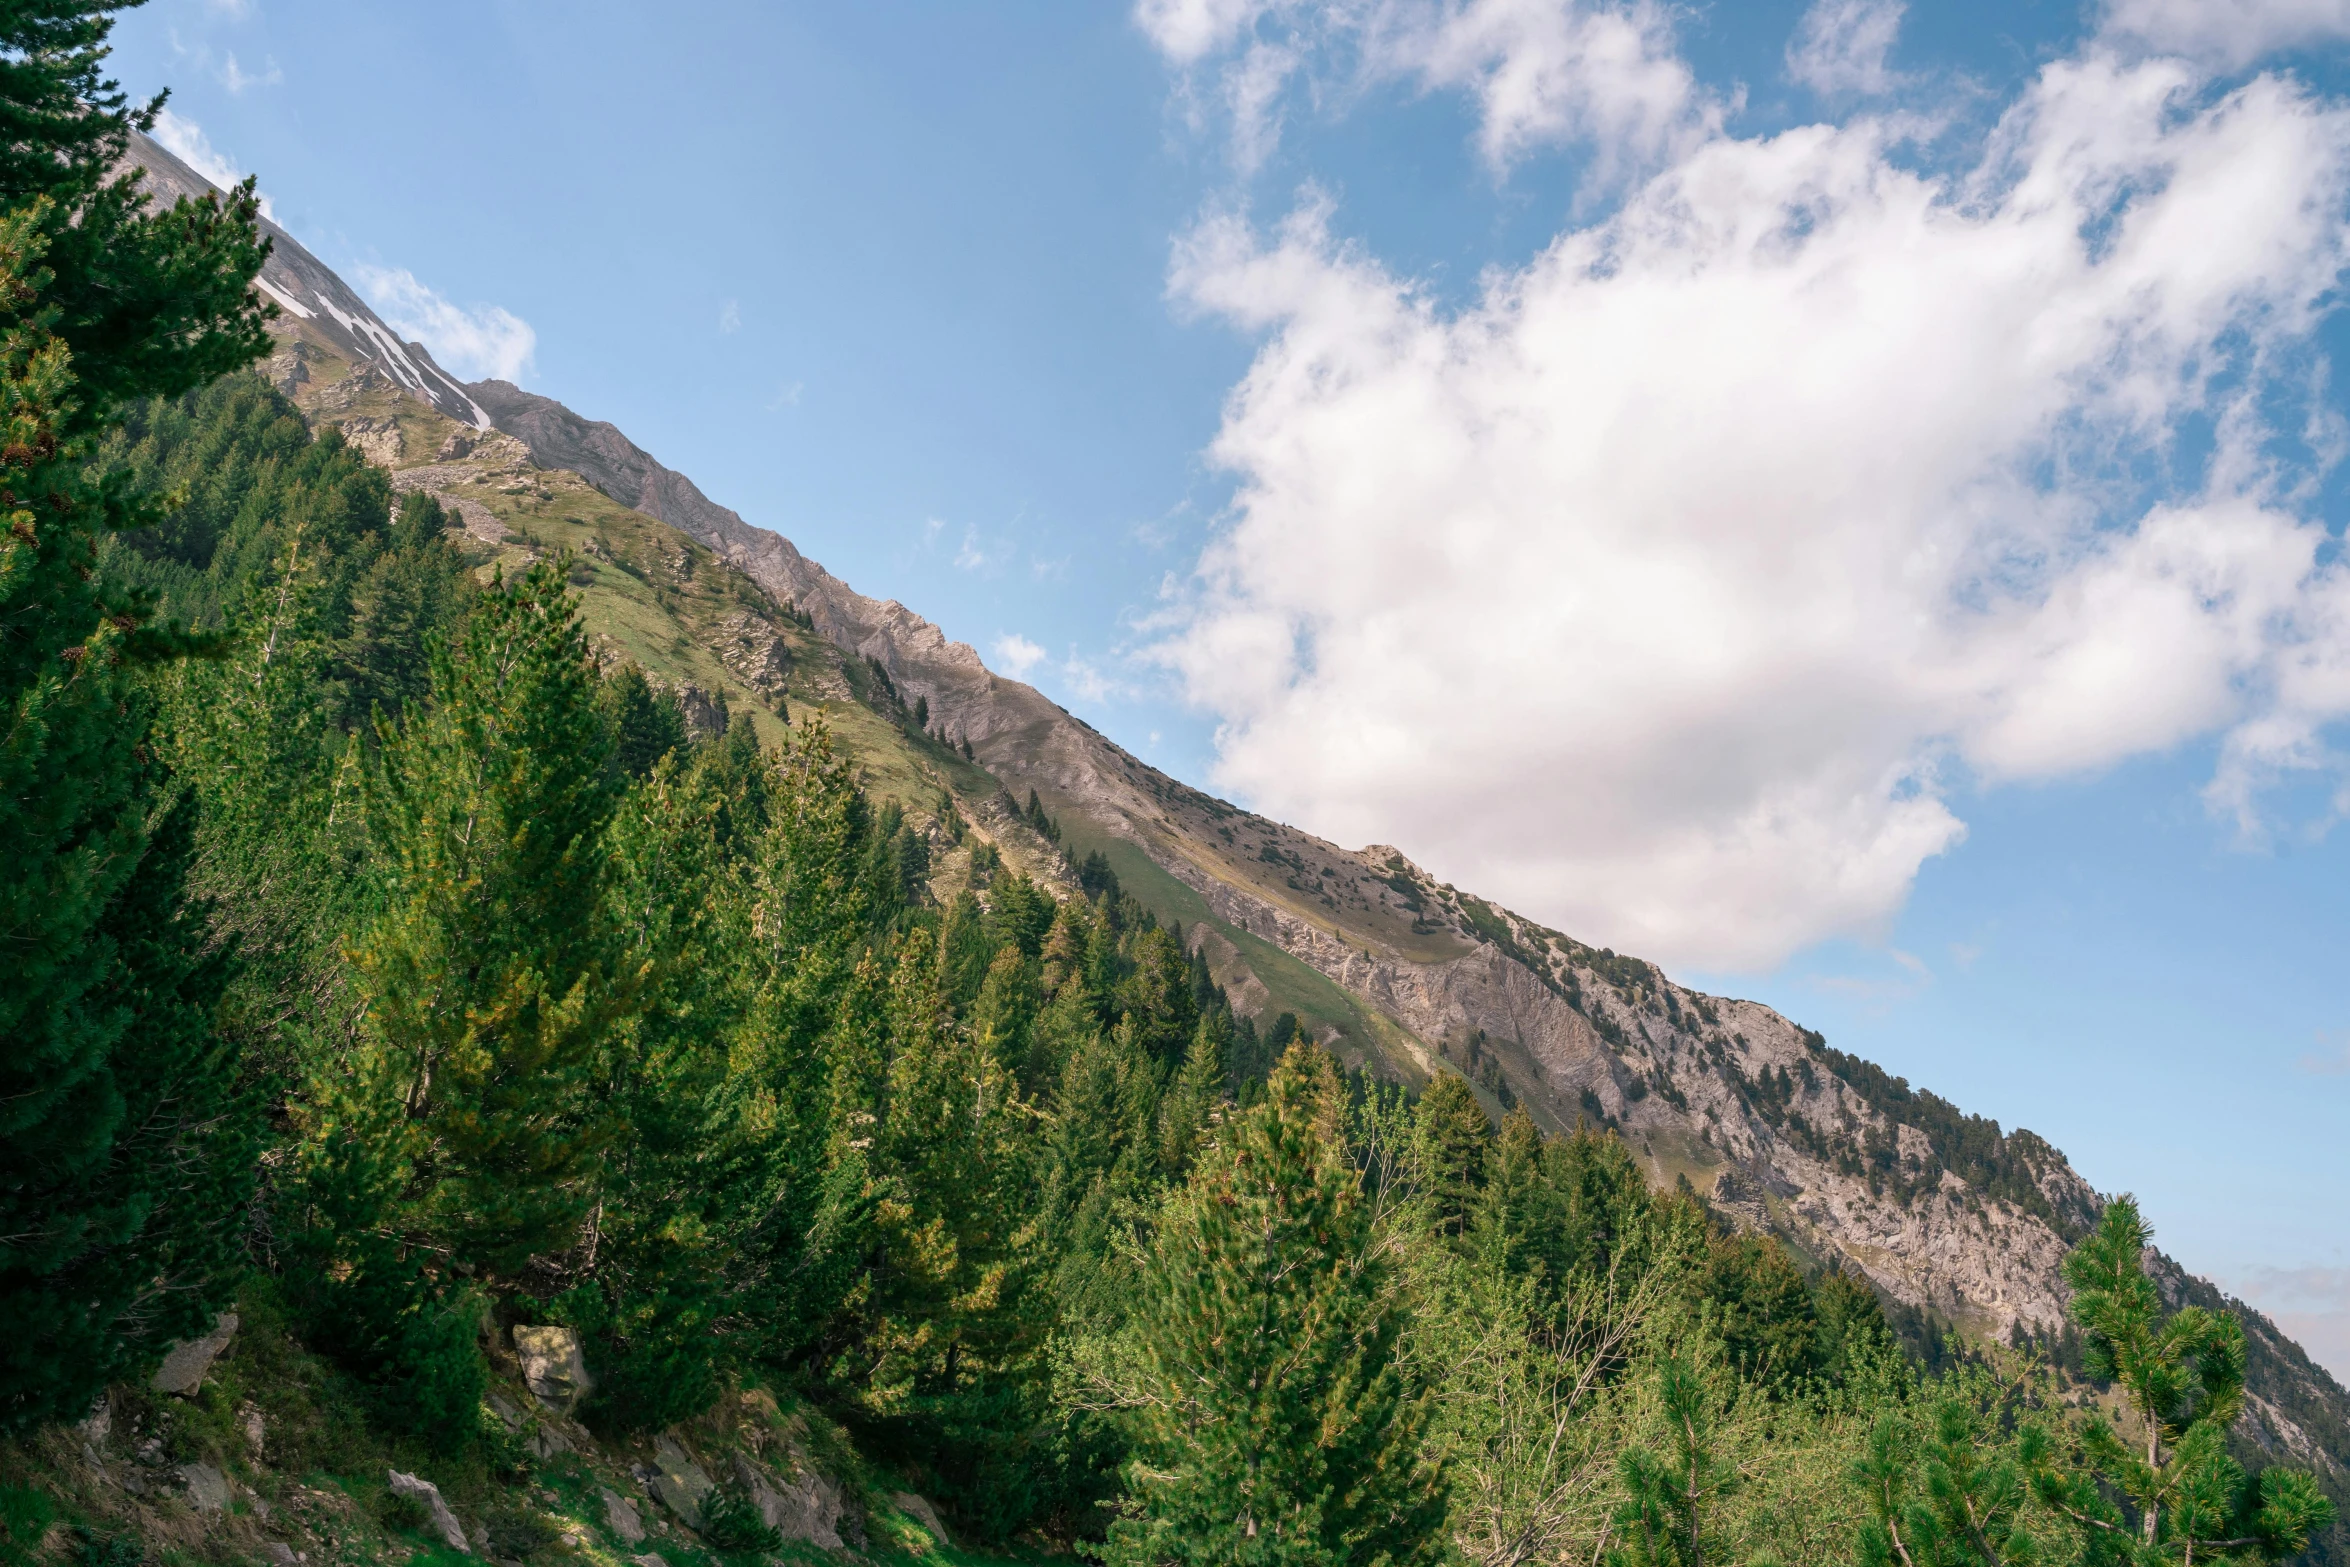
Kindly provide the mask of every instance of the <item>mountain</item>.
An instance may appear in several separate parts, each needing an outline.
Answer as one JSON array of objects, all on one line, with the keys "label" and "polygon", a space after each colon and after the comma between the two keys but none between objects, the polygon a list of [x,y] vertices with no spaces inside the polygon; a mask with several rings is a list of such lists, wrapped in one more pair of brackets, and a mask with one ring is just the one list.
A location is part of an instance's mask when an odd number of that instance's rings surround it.
[{"label": "mountain", "polygon": [[[937,822],[948,799],[1009,862],[1065,890],[1086,858],[1100,854],[1127,890],[1185,931],[1245,1015],[1292,1014],[1353,1064],[1411,1085],[1457,1071],[1493,1113],[1519,1106],[1552,1130],[1587,1120],[1616,1128],[1657,1184],[1686,1180],[1735,1224],[1771,1230],[1819,1264],[1856,1270],[1928,1335],[1944,1324],[1983,1338],[2054,1340],[2065,1324],[2061,1258],[2102,1207],[2098,1192],[2044,1139],[1960,1112],[1757,1003],[1696,993],[1644,960],[1594,948],[1436,879],[1389,845],[1347,849],[1215,798],[1157,771],[899,603],[860,595],[779,535],[748,523],[606,424],[503,381],[461,384],[382,322],[333,272],[275,226],[262,285],[285,312],[268,372],[317,424],[335,424],[404,491],[429,490],[483,540],[520,557],[569,551],[589,631],[611,657],[633,659],[715,724],[720,709],[766,729],[821,713],[876,793],[899,802],[914,823]],[[2232,1302],[2247,1323],[2254,1369],[2245,1440],[2316,1468],[2337,1493],[2350,1494],[2350,1394],[2260,1314]],[[162,148],[142,141],[134,156],[166,194],[201,194],[211,187]],[[2172,1300],[2220,1304],[2219,1292],[2159,1256],[2152,1265]],[[941,852],[935,886],[958,886],[968,851]],[[1055,843],[1021,809],[1032,791],[1058,827]]]}]

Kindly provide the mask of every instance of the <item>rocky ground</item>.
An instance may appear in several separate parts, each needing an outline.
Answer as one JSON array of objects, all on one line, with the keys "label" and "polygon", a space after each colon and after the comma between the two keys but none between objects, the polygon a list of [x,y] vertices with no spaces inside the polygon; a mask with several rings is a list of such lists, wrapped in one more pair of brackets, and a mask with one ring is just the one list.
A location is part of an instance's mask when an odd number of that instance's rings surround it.
[{"label": "rocky ground", "polygon": [[524,1325],[484,1334],[496,1375],[474,1456],[454,1461],[425,1443],[391,1443],[374,1434],[364,1394],[292,1339],[264,1287],[201,1341],[179,1347],[147,1385],[114,1388],[85,1421],[0,1450],[0,1499],[8,1502],[10,1546],[100,1565],[137,1559],[305,1567],[369,1567],[425,1561],[578,1562],[584,1567],[780,1567],[789,1562],[968,1565],[930,1504],[865,1465],[822,1417],[755,1389],[735,1393],[709,1414],[662,1433],[599,1434],[575,1416],[594,1384],[568,1328]]}]

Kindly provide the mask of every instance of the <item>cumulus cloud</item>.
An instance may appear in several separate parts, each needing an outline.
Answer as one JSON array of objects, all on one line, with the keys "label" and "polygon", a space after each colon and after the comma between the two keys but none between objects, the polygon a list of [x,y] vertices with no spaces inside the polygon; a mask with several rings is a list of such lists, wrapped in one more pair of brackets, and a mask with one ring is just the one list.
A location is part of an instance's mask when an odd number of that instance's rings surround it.
[{"label": "cumulus cloud", "polygon": [[1016,633],[1008,633],[997,638],[992,650],[998,663],[1015,678],[1023,678],[1050,657],[1042,646]]},{"label": "cumulus cloud", "polygon": [[1251,29],[1260,14],[1276,8],[1265,0],[1138,0],[1134,14],[1137,23],[1166,58],[1179,65],[1189,65],[1232,46]]},{"label": "cumulus cloud", "polygon": [[1231,512],[1156,652],[1220,723],[1218,783],[1344,842],[1401,842],[1443,874],[1588,938],[1678,963],[1761,968],[1829,934],[1881,932],[1924,862],[1961,840],[1960,785],[2073,774],[2219,732],[2229,738],[2213,802],[2250,811],[2266,777],[2328,761],[2324,729],[2350,709],[2350,584],[2305,496],[2339,440],[2314,409],[2315,331],[2346,262],[2350,111],[2273,76],[2216,94],[2184,63],[2095,52],[2047,65],[1965,169],[1922,174],[1875,118],[1742,139],[1711,130],[1619,206],[1450,310],[1334,235],[1331,210],[1311,201],[1270,234],[1228,217],[1205,220],[1177,249],[1175,294],[1263,337],[1210,451],[1238,482]]},{"label": "cumulus cloud", "polygon": [[1655,0],[1350,0],[1314,6],[1294,0],[1139,0],[1135,20],[1169,62],[1189,72],[1216,72],[1237,166],[1251,173],[1266,161],[1279,135],[1282,93],[1296,77],[1317,84],[1403,82],[1425,91],[1464,90],[1479,104],[1479,145],[1490,164],[1500,169],[1535,147],[1579,141],[1595,150],[1610,174],[1654,159],[1715,122],[1720,114],[1673,48],[1670,7]]},{"label": "cumulus cloud", "polygon": [[[153,130],[155,141],[214,186],[224,191],[241,182],[246,176],[234,159],[215,148],[199,125],[166,108],[158,114]],[[275,219],[268,197],[262,195],[260,203],[264,216]]]},{"label": "cumulus cloud", "polygon": [[362,265],[355,272],[359,286],[377,312],[405,339],[421,341],[444,367],[464,380],[497,379],[516,381],[528,371],[535,351],[535,332],[527,323],[501,307],[491,305],[457,306],[404,269]]},{"label": "cumulus cloud", "polygon": [[1787,51],[1789,76],[1825,95],[1881,96],[1899,84],[1899,77],[1888,69],[1887,59],[1896,41],[1906,6],[1899,0],[1814,0]]},{"label": "cumulus cloud", "polygon": [[2239,67],[2274,52],[2350,37],[2350,0],[2110,0],[2102,18],[2102,30],[2110,40]]}]

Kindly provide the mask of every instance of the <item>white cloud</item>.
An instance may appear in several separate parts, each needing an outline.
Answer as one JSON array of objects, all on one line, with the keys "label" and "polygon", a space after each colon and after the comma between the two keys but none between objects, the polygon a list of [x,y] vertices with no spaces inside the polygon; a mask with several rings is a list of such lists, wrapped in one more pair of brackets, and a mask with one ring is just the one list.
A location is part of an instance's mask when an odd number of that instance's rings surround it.
[{"label": "white cloud", "polygon": [[1595,148],[1610,173],[1650,162],[1717,119],[1720,109],[1699,92],[1694,76],[1673,49],[1670,7],[1655,0],[1348,0],[1313,6],[1294,0],[1138,0],[1134,17],[1169,62],[1188,73],[1216,66],[1236,165],[1251,174],[1267,160],[1279,136],[1282,94],[1296,77],[1318,87],[1336,81],[1408,83],[1423,91],[1465,89],[1480,105],[1480,149],[1496,169],[1538,146],[1579,141]]},{"label": "white cloud", "polygon": [[251,87],[279,85],[283,80],[282,71],[273,58],[267,58],[262,71],[257,74],[246,71],[240,64],[233,52],[225,53],[222,65],[216,74],[222,86],[233,95],[240,95]]},{"label": "white cloud", "polygon": [[730,298],[722,303],[718,319],[718,330],[723,334],[731,334],[739,331],[742,323],[741,311],[738,300]]},{"label": "white cloud", "polygon": [[1252,28],[1260,14],[1273,8],[1266,0],[1137,0],[1134,12],[1136,22],[1166,57],[1178,65],[1189,65],[1232,46]]},{"label": "white cloud", "polygon": [[2111,0],[2104,10],[2101,28],[2108,38],[2156,50],[2240,67],[2275,51],[2318,44],[2350,36],[2350,0]]},{"label": "white cloud", "polygon": [[354,270],[358,282],[370,303],[403,338],[421,341],[443,367],[465,380],[491,379],[516,380],[529,370],[535,349],[535,332],[526,322],[497,305],[456,306],[405,269],[361,265]]},{"label": "white cloud", "polygon": [[[1328,209],[1310,205],[1269,236],[1231,218],[1205,221],[1177,250],[1176,295],[1265,336],[1211,450],[1239,490],[1157,652],[1220,722],[1218,783],[1343,842],[1403,842],[1440,873],[1593,940],[1679,963],[1762,967],[1827,934],[1880,932],[1924,862],[1961,839],[1955,783],[2056,777],[2224,732],[2230,755],[2213,787],[2244,803],[2281,769],[2330,764],[2323,731],[2350,709],[2350,582],[2301,498],[2339,440],[2312,417],[2313,333],[2349,253],[2350,112],[2273,77],[2214,98],[2187,67],[2091,54],[2049,65],[2002,120],[1974,167],[1940,179],[1903,167],[1890,129],[1872,118],[1745,140],[1710,131],[1604,221],[1562,233],[1546,253],[1453,312],[1331,235]],[[2152,499],[2133,473],[2191,472]]]},{"label": "white cloud", "polygon": [[1902,0],[1813,0],[1786,52],[1789,76],[1823,94],[1874,96],[1890,92],[1901,79],[1888,69],[1887,58],[1895,44],[1906,7]]},{"label": "white cloud", "polygon": [[1050,657],[1043,647],[1016,633],[1007,633],[997,638],[993,646],[993,653],[998,663],[1015,678],[1023,678]]},{"label": "white cloud", "polygon": [[977,528],[967,524],[954,561],[957,568],[966,571],[977,572],[999,563],[998,558],[985,548]]},{"label": "white cloud", "polygon": [[1499,167],[1538,145],[1591,142],[1606,160],[1639,162],[1657,156],[1704,121],[1706,109],[1691,71],[1674,52],[1669,10],[1648,0],[1619,5],[1587,5],[1568,0],[1389,0],[1376,9],[1368,60],[1381,74],[1416,80],[1425,88],[1466,88],[1481,107],[1479,145],[1489,162]]},{"label": "white cloud", "polygon": [[[155,141],[214,186],[224,191],[241,182],[246,176],[235,161],[212,145],[200,126],[166,108],[159,113],[153,131]],[[262,215],[274,219],[274,212],[266,195],[260,197]]]}]

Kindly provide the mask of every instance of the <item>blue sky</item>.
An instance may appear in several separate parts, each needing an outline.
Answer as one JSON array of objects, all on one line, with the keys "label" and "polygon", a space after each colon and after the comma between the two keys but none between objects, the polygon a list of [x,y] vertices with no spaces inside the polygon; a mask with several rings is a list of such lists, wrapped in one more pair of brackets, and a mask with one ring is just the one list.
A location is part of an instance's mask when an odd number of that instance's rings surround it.
[{"label": "blue sky", "polygon": [[2339,740],[2350,697],[2336,285],[2350,243],[2349,12],[2331,0],[1900,7],[1885,0],[1631,8],[1548,0],[1149,0],[1143,7],[702,4],[688,17],[586,0],[325,8],[268,0],[151,0],[117,35],[126,85],[171,88],[181,147],[259,176],[279,220],[468,374],[507,373],[630,435],[866,592],[901,599],[1170,771],[1347,843],[1393,841],[1448,878],[1717,989],[1759,997],[1968,1108],[2047,1134],[2103,1189],[2138,1191],[2173,1251],[2276,1313],[2350,1374],[2350,864]]}]

